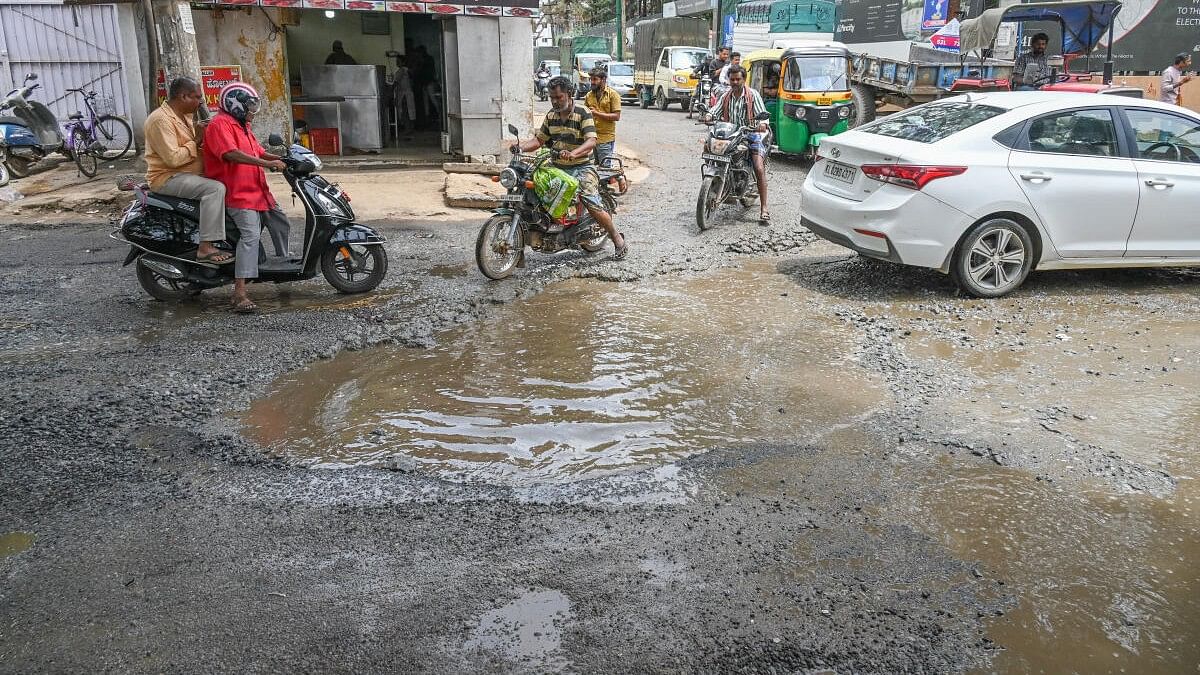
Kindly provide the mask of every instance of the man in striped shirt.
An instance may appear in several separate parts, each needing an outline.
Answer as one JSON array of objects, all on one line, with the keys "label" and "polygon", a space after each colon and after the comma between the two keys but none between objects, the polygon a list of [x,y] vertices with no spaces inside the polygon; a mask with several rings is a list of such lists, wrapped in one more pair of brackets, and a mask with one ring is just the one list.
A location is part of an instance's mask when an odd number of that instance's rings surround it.
[{"label": "man in striped shirt", "polygon": [[768,153],[769,143],[768,135],[769,129],[768,122],[755,120],[759,114],[766,111],[766,107],[759,93],[752,88],[745,86],[746,72],[739,64],[728,67],[730,87],[715,104],[712,117],[716,121],[727,122],[740,127],[756,127],[757,131],[750,134],[750,155],[756,179],[760,203],[760,224],[767,225],[770,221],[770,215],[767,209],[767,183],[765,171],[765,161]]},{"label": "man in striped shirt", "polygon": [[579,193],[591,216],[606,230],[613,242],[616,252],[612,259],[619,260],[625,258],[628,252],[628,246],[622,234],[616,228],[599,195],[599,179],[591,160],[598,140],[593,117],[586,107],[574,105],[574,87],[566,77],[560,76],[552,79],[548,86],[549,96],[553,107],[532,139],[522,142],[519,147],[522,152],[530,152],[546,145],[554,154],[554,165],[575,177],[580,183]]}]

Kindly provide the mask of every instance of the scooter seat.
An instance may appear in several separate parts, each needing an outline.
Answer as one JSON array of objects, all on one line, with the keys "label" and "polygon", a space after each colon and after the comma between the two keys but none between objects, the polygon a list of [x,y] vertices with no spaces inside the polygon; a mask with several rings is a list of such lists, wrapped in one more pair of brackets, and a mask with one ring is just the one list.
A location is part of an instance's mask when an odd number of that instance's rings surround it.
[{"label": "scooter seat", "polygon": [[156,200],[162,204],[153,204],[161,208],[163,203],[170,209],[196,218],[199,214],[200,203],[199,200],[187,199],[154,192],[147,192],[147,200]]},{"label": "scooter seat", "polygon": [[0,116],[0,124],[4,124],[26,126],[25,122],[19,118],[10,116]]},{"label": "scooter seat", "polygon": [[70,115],[69,114],[69,119],[72,120],[82,120],[83,116],[81,112],[77,112]]}]

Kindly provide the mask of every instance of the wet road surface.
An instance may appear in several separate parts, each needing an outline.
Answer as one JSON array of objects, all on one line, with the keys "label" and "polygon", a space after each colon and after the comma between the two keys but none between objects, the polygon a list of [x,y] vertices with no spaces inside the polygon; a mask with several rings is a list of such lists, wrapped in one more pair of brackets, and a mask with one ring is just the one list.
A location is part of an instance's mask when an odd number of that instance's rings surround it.
[{"label": "wet road surface", "polygon": [[0,670],[191,671],[231,669],[474,672],[960,672],[1191,672],[1200,660],[1197,489],[1198,276],[1182,271],[1037,273],[1015,297],[989,302],[960,299],[942,275],[867,261],[811,239],[797,227],[800,164],[773,163],[774,226],[762,229],[732,210],[714,230],[700,235],[691,223],[699,132],[676,113],[631,111],[624,126],[652,174],[625,199],[618,221],[636,245],[634,259],[615,265],[606,256],[535,257],[519,279],[487,283],[469,265],[476,223],[385,223],[393,271],[380,294],[339,298],[320,282],[254,290],[265,312],[252,318],[229,315],[224,290],[175,308],[145,300],[101,229],[1,230],[0,288],[10,300],[0,322],[2,476],[0,486]]}]

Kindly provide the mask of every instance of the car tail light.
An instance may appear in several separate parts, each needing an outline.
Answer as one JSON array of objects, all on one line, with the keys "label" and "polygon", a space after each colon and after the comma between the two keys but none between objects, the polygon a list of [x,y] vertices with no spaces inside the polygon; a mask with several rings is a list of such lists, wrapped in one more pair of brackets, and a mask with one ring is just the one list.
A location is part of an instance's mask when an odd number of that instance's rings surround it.
[{"label": "car tail light", "polygon": [[959,175],[968,169],[964,166],[942,166],[885,164],[883,165],[863,165],[861,169],[865,175],[879,181],[919,190],[935,179]]}]

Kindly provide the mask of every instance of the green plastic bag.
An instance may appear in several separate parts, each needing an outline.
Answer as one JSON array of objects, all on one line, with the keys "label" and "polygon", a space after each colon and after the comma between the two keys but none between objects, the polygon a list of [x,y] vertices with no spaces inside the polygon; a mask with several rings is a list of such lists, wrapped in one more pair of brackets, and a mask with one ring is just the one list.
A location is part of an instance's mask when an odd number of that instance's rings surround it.
[{"label": "green plastic bag", "polygon": [[579,181],[563,170],[543,163],[534,173],[533,178],[535,192],[553,218],[559,219],[564,216],[572,203],[579,188]]}]

